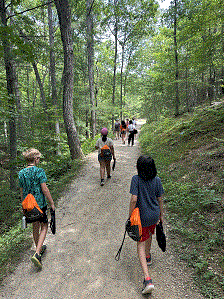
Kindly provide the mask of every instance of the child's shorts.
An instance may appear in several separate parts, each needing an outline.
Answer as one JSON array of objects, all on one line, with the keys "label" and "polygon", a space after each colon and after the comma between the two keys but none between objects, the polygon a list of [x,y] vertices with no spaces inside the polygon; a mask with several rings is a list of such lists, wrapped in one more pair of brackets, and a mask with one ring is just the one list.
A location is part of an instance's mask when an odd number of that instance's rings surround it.
[{"label": "child's shorts", "polygon": [[[47,206],[46,206],[40,210],[44,211],[43,212],[43,216],[40,218],[35,221],[38,222],[36,221],[43,223],[48,223],[47,208]],[[29,221],[27,218],[26,222],[28,223],[32,223],[32,221]]]},{"label": "child's shorts", "polygon": [[155,233],[156,224],[155,224],[153,225],[152,225],[148,227],[142,227],[142,237],[140,242],[143,242],[147,240],[151,235]]}]

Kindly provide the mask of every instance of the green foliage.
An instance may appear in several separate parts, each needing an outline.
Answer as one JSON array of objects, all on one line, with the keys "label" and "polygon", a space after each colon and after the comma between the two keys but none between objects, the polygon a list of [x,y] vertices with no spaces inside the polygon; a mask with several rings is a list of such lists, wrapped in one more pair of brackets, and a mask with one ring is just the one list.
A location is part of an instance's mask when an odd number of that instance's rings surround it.
[{"label": "green foliage", "polygon": [[100,134],[99,134],[97,135],[96,135],[94,139],[90,138],[85,140],[82,144],[82,150],[85,155],[89,154],[91,152],[95,151],[95,145],[97,140],[100,136]]},{"label": "green foliage", "polygon": [[1,282],[3,278],[13,270],[16,269],[14,268],[18,265],[19,259],[18,261],[20,254],[31,246],[30,234],[31,232],[29,229],[25,231],[21,229],[21,221],[19,221],[16,226],[12,228],[6,233],[0,236],[0,270],[1,268],[0,275],[0,282]]},{"label": "green foliage", "polygon": [[172,244],[178,250],[181,257],[186,260],[191,267],[195,269],[195,278],[206,298],[221,298],[223,295],[223,284],[224,270],[222,257],[222,249],[224,245],[223,234],[223,204],[222,195],[224,191],[222,177],[223,171],[221,165],[224,149],[222,142],[218,141],[223,139],[224,135],[223,127],[224,107],[220,105],[218,108],[198,109],[192,114],[188,114],[178,118],[161,118],[160,121],[149,123],[144,126],[141,131],[140,142],[144,151],[152,156],[155,160],[158,169],[158,173],[161,178],[164,185],[165,193],[165,204],[168,212],[166,216],[170,225],[170,232],[172,240]]}]

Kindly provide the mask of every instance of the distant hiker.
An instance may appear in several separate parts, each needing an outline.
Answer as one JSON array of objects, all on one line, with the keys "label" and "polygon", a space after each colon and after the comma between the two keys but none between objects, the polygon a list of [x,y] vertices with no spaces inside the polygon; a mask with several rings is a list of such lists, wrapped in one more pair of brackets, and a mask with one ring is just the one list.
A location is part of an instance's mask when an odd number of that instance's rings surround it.
[{"label": "distant hiker", "polygon": [[137,251],[142,269],[144,274],[144,278],[143,285],[142,294],[146,294],[151,292],[154,287],[152,280],[149,275],[148,269],[147,265],[151,265],[151,256],[150,252],[152,239],[152,235],[155,231],[156,225],[159,221],[163,222],[163,203],[162,196],[164,192],[160,178],[157,176],[157,172],[156,167],[154,161],[151,157],[147,156],[140,156],[137,161],[137,169],[138,175],[133,176],[132,178],[130,190],[131,196],[129,211],[129,218],[135,207],[139,207],[142,227],[142,237],[141,241],[137,243]]},{"label": "distant hiker", "polygon": [[134,130],[136,130],[135,126],[133,125],[132,120],[129,121],[128,130],[129,134],[128,139],[128,144],[129,146],[131,142],[132,146],[134,145]]},{"label": "distant hiker", "polygon": [[120,127],[122,140],[122,143],[125,144],[125,141],[127,128],[126,124],[124,120],[122,120],[121,123]]},{"label": "distant hiker", "polygon": [[120,131],[120,124],[119,120],[116,120],[115,123],[115,130],[114,128],[115,134],[115,139],[118,140],[119,139]]},{"label": "distant hiker", "polygon": [[135,127],[136,125],[136,121],[134,116],[132,119],[132,122]]},{"label": "distant hiker", "polygon": [[[28,194],[32,194],[35,198],[38,205],[43,212],[43,216],[33,223],[33,237],[36,247],[36,251],[31,260],[37,268],[42,268],[41,257],[47,246],[43,244],[45,240],[48,228],[47,203],[45,197],[47,198],[53,211],[55,210],[55,206],[49,190],[46,184],[47,178],[45,172],[42,168],[37,167],[40,161],[41,154],[38,149],[31,148],[23,153],[27,163],[27,167],[23,169],[19,172],[19,184],[20,188],[21,200],[23,201]],[[28,224],[30,222],[27,220]]]},{"label": "distant hiker", "polygon": [[107,178],[110,179],[111,177],[111,166],[110,164],[113,156],[114,161],[115,159],[115,155],[113,143],[112,139],[107,137],[108,133],[108,132],[107,128],[103,128],[101,131],[101,136],[102,137],[97,140],[95,148],[98,149],[98,160],[100,164],[100,172],[101,182],[101,186],[103,186],[105,182],[104,180],[105,174],[105,168],[107,173]]}]

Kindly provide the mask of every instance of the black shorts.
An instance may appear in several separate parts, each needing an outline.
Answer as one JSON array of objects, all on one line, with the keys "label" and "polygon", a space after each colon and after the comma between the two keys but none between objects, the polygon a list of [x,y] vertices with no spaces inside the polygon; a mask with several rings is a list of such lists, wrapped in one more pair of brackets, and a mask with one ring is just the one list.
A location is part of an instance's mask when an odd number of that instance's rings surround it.
[{"label": "black shorts", "polygon": [[102,157],[101,154],[98,154],[98,161],[101,162],[101,161],[110,162],[112,159],[112,153],[110,156],[106,157]]},{"label": "black shorts", "polygon": [[[47,208],[47,206],[46,206],[41,209],[43,212],[43,216],[42,216],[35,221],[35,222],[48,223]],[[29,223],[33,223],[33,221],[29,221],[27,218],[26,222]]]}]

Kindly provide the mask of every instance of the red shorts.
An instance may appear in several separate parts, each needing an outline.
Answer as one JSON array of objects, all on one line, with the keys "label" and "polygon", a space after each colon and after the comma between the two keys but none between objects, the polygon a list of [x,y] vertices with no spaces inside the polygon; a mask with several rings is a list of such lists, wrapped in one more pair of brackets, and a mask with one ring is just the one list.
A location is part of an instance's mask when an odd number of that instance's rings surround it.
[{"label": "red shorts", "polygon": [[142,237],[140,242],[143,242],[147,240],[151,235],[155,233],[156,224],[155,224],[153,225],[152,225],[148,227],[142,227]]}]

